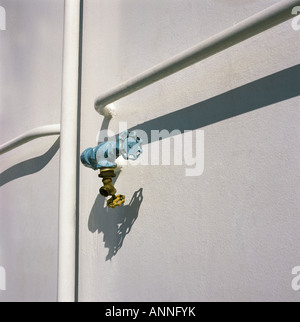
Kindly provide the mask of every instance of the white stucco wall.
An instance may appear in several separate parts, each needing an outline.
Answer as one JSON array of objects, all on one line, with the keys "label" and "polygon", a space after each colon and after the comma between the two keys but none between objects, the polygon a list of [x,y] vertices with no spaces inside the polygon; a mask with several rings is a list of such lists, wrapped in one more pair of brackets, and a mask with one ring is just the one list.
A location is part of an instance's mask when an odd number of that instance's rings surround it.
[{"label": "white stucco wall", "polygon": [[[129,128],[145,130],[192,131],[194,135],[193,152],[201,151],[202,141],[195,141],[196,130],[204,130],[204,173],[200,176],[186,177],[187,165],[176,166],[150,165],[125,166],[115,183],[118,192],[126,195],[126,206],[113,210],[104,209],[104,200],[98,193],[101,182],[96,173],[81,166],[79,212],[79,301],[295,301],[300,301],[300,293],[292,290],[292,269],[300,264],[299,242],[300,138],[300,98],[299,33],[291,29],[291,21],[279,26],[117,102],[117,114],[107,128],[118,134],[120,121],[127,122]],[[204,0],[84,0],[81,136],[80,150],[96,145],[96,137],[104,119],[93,110],[94,99],[106,90],[278,1]],[[59,144],[55,136],[34,141],[0,157],[0,267],[6,268],[6,291],[0,291],[0,301],[55,301],[57,297],[57,263]],[[7,13],[7,31],[0,31],[0,144],[36,126],[60,122],[63,28],[63,0],[0,0]],[[159,145],[156,141],[144,146],[145,152]],[[146,152],[141,159],[146,164]]]},{"label": "white stucco wall", "polygon": [[[98,192],[101,182],[94,171],[81,167],[80,188],[80,230],[79,301],[182,301],[221,300],[300,301],[300,294],[291,289],[292,268],[300,264],[299,243],[300,206],[299,193],[300,148],[299,141],[300,102],[299,95],[299,33],[292,30],[290,21],[117,102],[116,106],[118,114],[109,124],[109,129],[118,133],[119,121],[126,121],[129,128],[181,130],[205,130],[205,167],[203,175],[196,177],[185,177],[186,166],[128,166],[116,180],[117,191],[127,195],[125,208],[107,211]],[[279,1],[276,0],[252,1],[172,0],[84,0],[83,66],[81,130],[81,150],[96,144],[96,136],[104,119],[93,110],[94,99],[106,90],[237,22]],[[129,206],[131,196],[141,188],[144,199]],[[122,246],[115,255],[114,250],[122,240]]]},{"label": "white stucco wall", "polygon": [[[0,265],[6,269],[6,291],[0,291],[0,301],[55,301],[57,297],[57,252],[58,218],[59,142],[56,136],[35,140],[0,157]],[[0,143],[3,143],[35,127],[60,122],[63,28],[63,0],[0,0],[0,6],[5,7],[7,19],[7,30],[0,33]]]}]

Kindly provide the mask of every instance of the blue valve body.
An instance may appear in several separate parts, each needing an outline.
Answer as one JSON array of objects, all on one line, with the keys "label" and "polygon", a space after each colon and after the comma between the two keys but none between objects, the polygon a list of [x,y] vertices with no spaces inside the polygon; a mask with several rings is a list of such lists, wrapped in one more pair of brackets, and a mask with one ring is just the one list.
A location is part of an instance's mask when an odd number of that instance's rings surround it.
[{"label": "blue valve body", "polygon": [[116,141],[109,141],[101,143],[97,146],[93,148],[87,148],[81,155],[81,161],[84,166],[91,168],[95,170],[105,168],[113,168],[117,166],[115,160],[121,155],[126,159],[136,160],[142,152],[142,140],[136,136],[136,132],[123,131],[121,135],[117,137]]},{"label": "blue valve body", "polygon": [[84,166],[91,168],[95,170],[103,168],[117,167],[115,161],[119,154],[118,151],[117,147],[116,142],[104,142],[93,148],[87,148],[81,155],[81,162],[82,162]]}]

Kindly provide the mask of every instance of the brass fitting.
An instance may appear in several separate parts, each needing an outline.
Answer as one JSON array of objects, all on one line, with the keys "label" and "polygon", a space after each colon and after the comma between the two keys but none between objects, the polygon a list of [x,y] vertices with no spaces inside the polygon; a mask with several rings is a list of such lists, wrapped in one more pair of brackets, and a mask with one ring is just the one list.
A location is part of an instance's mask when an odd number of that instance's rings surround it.
[{"label": "brass fitting", "polygon": [[116,191],[116,190],[112,182],[112,178],[116,176],[114,172],[114,168],[102,168],[104,169],[100,169],[100,173],[98,176],[101,178],[103,178],[102,183],[103,181],[104,186],[101,187],[99,191],[102,196],[107,197],[111,195],[115,195]]},{"label": "brass fitting", "polygon": [[116,195],[117,190],[115,188],[112,182],[112,178],[116,176],[114,172],[114,168],[102,168],[104,169],[100,169],[100,173],[98,176],[103,179],[102,181],[104,185],[99,189],[100,194],[105,197],[112,196],[108,201],[107,199],[107,206],[111,208],[115,208],[117,206],[121,206],[125,201],[125,196],[121,195]]}]

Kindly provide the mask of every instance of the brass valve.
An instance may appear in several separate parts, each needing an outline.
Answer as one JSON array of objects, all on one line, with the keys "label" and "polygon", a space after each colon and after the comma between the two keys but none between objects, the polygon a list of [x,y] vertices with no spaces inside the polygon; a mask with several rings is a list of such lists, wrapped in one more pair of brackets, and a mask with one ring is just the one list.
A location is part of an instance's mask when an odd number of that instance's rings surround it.
[{"label": "brass valve", "polygon": [[125,203],[125,196],[123,195],[115,195],[111,197],[107,202],[107,206],[111,208],[115,208],[116,206],[120,206]]},{"label": "brass valve", "polygon": [[103,179],[102,181],[104,185],[99,189],[100,194],[105,197],[112,196],[108,201],[107,199],[107,206],[111,208],[115,208],[116,206],[120,206],[125,203],[125,196],[123,195],[116,195],[117,190],[115,188],[112,181],[112,178],[116,176],[114,172],[114,168],[102,168],[101,170],[100,168],[100,173],[98,176]]}]

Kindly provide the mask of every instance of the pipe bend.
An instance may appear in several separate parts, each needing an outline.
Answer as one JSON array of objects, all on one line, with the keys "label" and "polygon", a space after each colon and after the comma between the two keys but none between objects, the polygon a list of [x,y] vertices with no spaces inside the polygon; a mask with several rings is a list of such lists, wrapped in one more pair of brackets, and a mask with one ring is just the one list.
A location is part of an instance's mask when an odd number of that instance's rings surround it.
[{"label": "pipe bend", "polygon": [[54,125],[49,125],[38,127],[28,131],[13,139],[1,145],[0,146],[0,155],[12,150],[32,140],[36,139],[40,137],[55,135],[59,135],[60,133],[60,124],[52,124]]},{"label": "pipe bend", "polygon": [[300,5],[300,0],[283,0],[260,12],[234,25],[188,49],[153,67],[134,77],[112,89],[95,99],[94,108],[98,113],[108,118],[106,106],[124,97],[156,82],[175,73],[207,58],[239,43],[271,28],[285,21],[293,18],[292,12],[293,8]]}]

